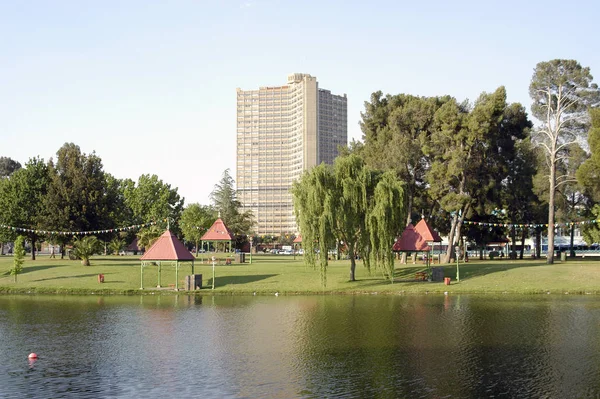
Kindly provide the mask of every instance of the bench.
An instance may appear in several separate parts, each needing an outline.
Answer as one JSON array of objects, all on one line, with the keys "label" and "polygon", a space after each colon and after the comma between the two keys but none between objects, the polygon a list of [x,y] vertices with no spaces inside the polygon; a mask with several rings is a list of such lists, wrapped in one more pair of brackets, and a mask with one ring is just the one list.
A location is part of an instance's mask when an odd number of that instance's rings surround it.
[{"label": "bench", "polygon": [[429,275],[425,272],[417,272],[416,274],[415,272],[415,277],[417,280],[421,280],[423,281],[427,280],[428,276]]}]

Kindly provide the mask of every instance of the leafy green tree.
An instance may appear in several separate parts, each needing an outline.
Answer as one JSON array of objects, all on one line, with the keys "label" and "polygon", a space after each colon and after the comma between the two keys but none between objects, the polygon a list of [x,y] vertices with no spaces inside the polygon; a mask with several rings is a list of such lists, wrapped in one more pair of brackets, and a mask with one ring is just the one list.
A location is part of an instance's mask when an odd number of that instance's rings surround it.
[{"label": "leafy green tree", "polygon": [[22,273],[25,255],[24,240],[23,236],[18,236],[14,244],[13,257],[13,267],[10,271],[10,274],[14,276],[14,281],[16,284],[18,274]]},{"label": "leafy green tree", "polygon": [[3,178],[9,177],[12,173],[21,168],[21,164],[18,162],[8,157],[6,157],[2,156],[1,158],[0,156],[0,179]]},{"label": "leafy green tree", "polygon": [[82,266],[90,266],[90,257],[98,253],[102,250],[102,243],[94,236],[84,236],[84,237],[76,239],[73,244],[73,252],[74,256],[81,260]]},{"label": "leafy green tree", "polygon": [[178,229],[174,222],[179,220],[184,204],[184,199],[179,196],[177,188],[172,188],[169,184],[165,183],[155,175],[140,175],[136,186],[127,181],[124,190],[125,204],[132,210],[133,214],[134,223],[147,223],[153,221],[158,222],[163,229],[169,224],[169,228],[177,235]]},{"label": "leafy green tree", "polygon": [[327,252],[342,241],[347,245],[351,261],[350,280],[355,281],[355,255],[360,252],[367,268],[373,261],[376,267],[381,268],[387,277],[393,278],[393,258],[391,250],[395,238],[404,225],[406,214],[406,205],[402,186],[392,171],[381,174],[366,167],[363,160],[355,154],[336,158],[333,167],[323,164],[306,171],[299,180],[294,183],[292,190],[296,217],[302,236],[305,260],[309,265],[316,267],[316,251],[320,252],[319,261],[322,283],[326,285],[326,273],[328,265]]},{"label": "leafy green tree", "polygon": [[304,261],[316,269],[316,252],[319,251],[319,264],[322,286],[326,285],[326,275],[328,263],[327,253],[329,249],[335,245],[337,239],[333,232],[330,214],[336,211],[331,205],[334,183],[334,179],[331,167],[324,163],[304,172],[300,179],[293,183],[292,192],[297,223],[301,234],[304,251]]},{"label": "leafy green tree", "polygon": [[403,229],[401,227],[406,216],[406,199],[403,185],[395,176],[392,171],[387,171],[378,179],[368,214],[367,225],[370,236],[370,242],[372,250],[372,257],[375,264],[381,266],[386,276],[393,282],[394,260],[393,254],[391,250],[395,239]]},{"label": "leafy green tree", "polygon": [[555,194],[558,186],[564,184],[565,178],[557,175],[557,166],[561,159],[568,156],[566,152],[568,146],[581,140],[587,129],[588,116],[587,111],[588,107],[600,104],[600,92],[597,85],[591,82],[593,78],[589,68],[583,68],[576,60],[568,60],[557,59],[546,62],[541,62],[536,65],[529,89],[530,96],[533,102],[532,107],[532,114],[542,123],[536,134],[536,142],[545,152],[549,183],[548,214],[548,241],[547,264],[554,263]]},{"label": "leafy green tree", "polygon": [[210,195],[213,207],[228,228],[237,236],[246,235],[250,234],[254,224],[253,215],[251,211],[240,212],[241,204],[237,199],[237,195],[234,186],[234,180],[231,176],[227,168],[223,174],[222,179],[215,185],[213,190]]},{"label": "leafy green tree", "polygon": [[450,231],[448,235],[449,245],[444,261],[449,262],[454,250],[454,246],[461,237],[461,227],[465,217],[471,214],[478,200],[486,199],[486,194],[497,187],[497,176],[489,171],[497,171],[493,155],[497,150],[496,142],[506,106],[506,93],[503,86],[491,94],[483,93],[470,111],[467,103],[460,104],[453,100],[446,102],[436,113],[436,128],[431,136],[430,145],[425,151],[431,156],[431,167],[427,174],[429,185],[429,192],[432,198],[438,201],[443,209],[452,215]]},{"label": "leafy green tree", "polygon": [[363,132],[364,146],[353,145],[364,158],[368,166],[381,170],[393,170],[397,175],[399,179],[405,182],[405,193],[407,197],[407,219],[405,225],[411,224],[415,202],[421,197],[425,197],[425,176],[430,165],[429,161],[423,151],[429,140],[434,124],[436,111],[446,102],[450,101],[450,97],[419,97],[403,94],[382,96],[382,91],[372,93],[370,102],[365,102],[365,110],[362,114],[361,128]]},{"label": "leafy green tree", "polygon": [[[355,281],[356,256],[361,248],[366,253],[370,248],[366,243],[369,238],[366,232],[367,219],[365,215],[369,207],[369,202],[374,190],[373,182],[376,181],[374,174],[365,164],[362,158],[354,154],[346,156],[340,156],[334,161],[333,176],[330,199],[331,203],[326,206],[327,215],[337,242],[342,241],[347,247],[351,264],[350,269],[350,281]],[[370,259],[368,259],[366,264],[368,267]]]},{"label": "leafy green tree", "polygon": [[47,191],[49,179],[48,174],[48,170],[43,160],[38,158],[34,158],[29,160],[25,167],[17,170],[11,175],[10,179],[4,179],[0,187],[0,215],[5,224],[21,228],[30,229],[26,233],[27,238],[31,241],[32,247],[32,260],[35,260],[35,250],[38,237],[35,229],[44,229],[44,201]]},{"label": "leafy green tree", "polygon": [[113,225],[110,217],[112,208],[114,205],[106,195],[106,177],[104,173],[101,159],[94,153],[87,155],[81,152],[80,147],[72,143],[65,143],[57,152],[56,162],[51,159],[48,163],[50,182],[44,204],[46,212],[46,224],[48,229],[68,231],[84,231],[104,229]]},{"label": "leafy green tree", "polygon": [[130,181],[125,181],[123,187],[123,192],[126,206],[131,209],[133,216],[133,222],[137,224],[148,223],[153,221],[158,224],[140,229],[137,233],[138,242],[138,246],[147,250],[151,245],[162,233],[167,227],[176,235],[180,235],[179,226],[175,223],[180,217],[184,203],[184,199],[179,196],[177,188],[172,188],[169,184],[165,183],[155,175],[143,175],[139,177],[137,185]]},{"label": "leafy green tree", "polygon": [[198,255],[199,243],[202,237],[215,220],[216,216],[215,211],[209,206],[203,206],[197,203],[187,205],[183,212],[179,223],[185,240],[195,243],[196,252],[196,256]]},{"label": "leafy green tree", "polygon": [[[576,173],[578,183],[583,189],[585,196],[596,203],[600,202],[600,108],[589,109],[591,123],[591,127],[588,133],[588,141],[590,149],[590,156],[579,168]],[[586,241],[590,244],[600,242],[600,231],[597,224],[588,224],[583,226],[583,234]],[[600,220],[600,206],[593,204],[587,214],[595,219]]]},{"label": "leafy green tree", "polygon": [[[5,243],[13,241],[15,237],[15,233],[9,229],[0,227],[0,255],[4,255],[4,247]],[[0,204],[4,203],[3,197],[8,191],[8,186],[10,183],[8,179],[0,179]],[[9,218],[6,216],[7,210],[4,206],[0,206],[0,220],[3,224],[9,222]]]},{"label": "leafy green tree", "polygon": [[[524,107],[519,104],[511,104],[505,109],[502,125],[503,133],[501,137],[500,154],[502,158],[499,162],[503,167],[499,175],[504,177],[499,183],[499,189],[501,204],[498,205],[507,211],[507,222],[512,225],[511,234],[513,252],[516,247],[517,231],[515,224],[524,224],[534,220],[531,210],[532,201],[536,200],[533,190],[533,177],[537,172],[536,155],[529,136],[532,124],[528,118]],[[520,258],[523,258],[524,242],[527,236],[527,229],[522,228],[520,232],[521,246]]]},{"label": "leafy green tree", "polygon": [[563,184],[556,188],[557,195],[555,199],[556,207],[555,216],[556,220],[562,223],[569,223],[568,229],[561,229],[562,235],[570,235],[570,256],[575,257],[574,245],[575,231],[575,222],[581,221],[588,213],[591,203],[591,199],[586,195],[583,187],[578,182],[576,178],[577,171],[581,166],[589,157],[585,150],[583,150],[579,144],[575,143],[568,146],[565,150],[565,156],[558,163],[556,168],[558,176],[565,176],[563,179]]},{"label": "leafy green tree", "polygon": [[594,201],[600,202],[600,108],[594,108],[589,110],[590,119],[591,123],[591,127],[588,133],[588,140],[590,151],[590,156],[580,167],[576,173],[577,180],[584,189],[587,195],[591,196]]}]

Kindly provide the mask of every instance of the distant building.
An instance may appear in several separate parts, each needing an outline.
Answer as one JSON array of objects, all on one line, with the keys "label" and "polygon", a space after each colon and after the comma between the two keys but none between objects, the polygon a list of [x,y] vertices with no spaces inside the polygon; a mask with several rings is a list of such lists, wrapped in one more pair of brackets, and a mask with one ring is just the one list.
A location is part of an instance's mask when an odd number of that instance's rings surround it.
[{"label": "distant building", "polygon": [[295,73],[288,76],[287,85],[274,87],[261,87],[257,90],[237,90],[237,158],[236,177],[238,198],[245,209],[253,212],[256,224],[255,231],[258,235],[280,235],[297,232],[291,192],[292,183],[306,170],[323,162],[332,163],[338,153],[338,146],[347,146],[347,95],[334,95],[328,90],[320,89],[316,77],[307,74]]}]

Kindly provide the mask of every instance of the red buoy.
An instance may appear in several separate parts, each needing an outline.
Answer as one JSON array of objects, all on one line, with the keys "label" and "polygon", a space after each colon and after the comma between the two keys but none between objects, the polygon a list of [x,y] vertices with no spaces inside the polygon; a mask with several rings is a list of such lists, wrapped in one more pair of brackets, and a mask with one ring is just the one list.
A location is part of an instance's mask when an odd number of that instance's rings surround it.
[{"label": "red buoy", "polygon": [[28,357],[30,359],[37,359],[38,357],[36,353],[30,353]]}]

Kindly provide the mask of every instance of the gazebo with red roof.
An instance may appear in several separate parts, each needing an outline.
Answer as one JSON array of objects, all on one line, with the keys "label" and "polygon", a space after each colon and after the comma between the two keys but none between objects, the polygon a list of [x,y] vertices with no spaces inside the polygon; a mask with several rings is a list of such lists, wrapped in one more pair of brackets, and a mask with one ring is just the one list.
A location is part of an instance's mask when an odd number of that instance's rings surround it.
[{"label": "gazebo with red roof", "polygon": [[433,248],[429,245],[435,242],[441,242],[442,240],[438,233],[431,229],[424,218],[415,226],[409,224],[405,229],[400,238],[394,243],[392,250],[396,252],[421,252],[426,253],[426,263],[429,275],[430,262],[429,261],[429,253]]},{"label": "gazebo with red roof", "polygon": [[172,232],[167,229],[145,253],[141,258],[141,284],[140,288],[143,289],[143,271],[144,267],[152,263],[158,263],[158,282],[157,287],[161,288],[161,266],[163,262],[175,263],[175,289],[178,290],[178,274],[180,262],[191,262],[191,266],[192,276],[194,273],[194,262],[195,258],[177,238]]},{"label": "gazebo with red roof", "polygon": [[204,248],[204,242],[212,243],[221,242],[229,242],[229,252],[231,252],[231,246],[234,239],[234,235],[226,226],[220,217],[219,217],[201,238],[202,248]]}]

